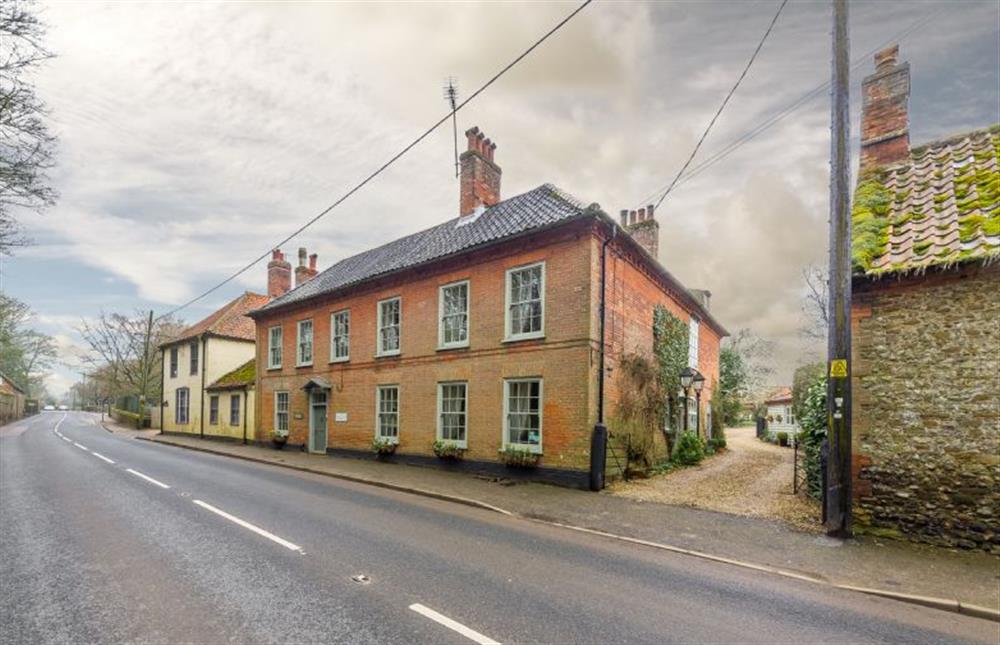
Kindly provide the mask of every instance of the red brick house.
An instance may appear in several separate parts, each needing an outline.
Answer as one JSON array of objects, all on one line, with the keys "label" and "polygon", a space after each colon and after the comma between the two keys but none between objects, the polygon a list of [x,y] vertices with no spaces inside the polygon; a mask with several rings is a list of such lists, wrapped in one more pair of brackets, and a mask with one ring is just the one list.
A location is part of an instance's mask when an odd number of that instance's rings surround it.
[{"label": "red brick house", "polygon": [[[605,333],[608,362],[625,350],[652,354],[653,306],[662,305],[690,326],[692,355],[709,383],[717,381],[719,341],[726,332],[712,317],[700,296],[690,292],[655,259],[657,225],[651,208],[622,215],[625,227],[644,232],[647,249],[595,204],[587,206],[548,183],[515,197],[500,199],[501,170],[494,158],[496,146],[475,127],[467,132],[468,150],[462,154],[459,214],[436,226],[337,262],[309,281],[277,297],[251,314],[257,325],[258,428],[289,430],[289,444],[303,445],[311,452],[371,455],[373,440],[396,445],[395,460],[434,463],[436,440],[465,450],[463,459],[451,467],[505,473],[500,453],[508,448],[538,456],[530,476],[577,486],[588,485],[591,433],[597,419],[601,345],[602,255],[604,259]],[[612,380],[607,378],[606,407],[616,396]],[[710,386],[702,395],[703,408],[711,398]]]},{"label": "red brick house", "polygon": [[852,400],[855,522],[859,529],[942,545],[1000,551],[1000,295],[1000,125],[910,148],[909,141],[908,99],[910,91],[909,65],[898,61],[898,46],[876,54],[876,71],[864,80],[860,176],[853,207]]}]

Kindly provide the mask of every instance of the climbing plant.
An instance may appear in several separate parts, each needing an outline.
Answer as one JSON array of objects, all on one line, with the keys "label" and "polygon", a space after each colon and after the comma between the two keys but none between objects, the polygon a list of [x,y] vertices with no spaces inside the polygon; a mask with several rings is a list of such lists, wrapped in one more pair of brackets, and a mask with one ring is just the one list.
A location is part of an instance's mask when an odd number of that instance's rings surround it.
[{"label": "climbing plant", "polygon": [[[678,403],[676,395],[680,387],[679,374],[688,364],[689,334],[688,325],[675,316],[664,306],[656,305],[653,312],[653,328],[654,350],[658,385],[665,402],[664,416],[674,422]],[[665,433],[668,449],[671,447],[669,435]]]},{"label": "climbing plant", "polygon": [[616,408],[611,419],[613,431],[621,447],[628,451],[628,461],[643,470],[653,465],[655,458],[655,438],[665,413],[665,398],[660,388],[655,364],[643,356],[633,353],[624,355],[618,360],[617,373],[619,394]]}]

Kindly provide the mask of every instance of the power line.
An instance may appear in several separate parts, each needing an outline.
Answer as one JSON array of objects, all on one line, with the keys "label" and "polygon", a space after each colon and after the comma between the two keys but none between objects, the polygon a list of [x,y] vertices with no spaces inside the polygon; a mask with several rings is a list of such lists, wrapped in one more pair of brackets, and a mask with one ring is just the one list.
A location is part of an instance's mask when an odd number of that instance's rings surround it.
[{"label": "power line", "polygon": [[657,202],[656,207],[660,205],[673,188],[693,160],[713,126],[747,74],[773,28],[788,0],[782,0],[775,14],[738,79],[724,99],[717,111],[708,124],[685,163]]},{"label": "power line", "polygon": [[286,237],[275,244],[267,251],[219,283],[192,299],[160,316],[157,320],[170,316],[211,294],[247,271],[270,254],[272,248],[278,248],[294,238],[345,201],[379,175],[451,118],[455,114],[498,80],[589,5],[594,0],[585,0],[577,8],[565,17],[529,47],[504,67],[469,96],[432,125],[416,138],[330,205]]},{"label": "power line", "polygon": [[[787,106],[750,130],[732,140],[722,148],[698,164],[694,166],[692,170],[675,183],[677,187],[684,184],[723,159],[793,112],[813,99],[825,93],[830,88],[830,81],[826,81],[803,95]],[[857,58],[854,62],[852,68],[856,69],[862,66],[876,53],[885,47],[910,35],[927,24],[944,10],[939,9],[916,21],[907,28]],[[641,201],[640,205],[645,204],[665,190],[667,186],[663,186]]]}]

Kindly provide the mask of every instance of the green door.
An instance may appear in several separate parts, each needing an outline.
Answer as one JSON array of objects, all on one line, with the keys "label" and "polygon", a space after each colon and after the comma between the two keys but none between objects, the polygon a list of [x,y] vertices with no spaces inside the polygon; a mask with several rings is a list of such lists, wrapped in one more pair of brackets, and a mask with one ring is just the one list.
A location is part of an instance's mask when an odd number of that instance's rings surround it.
[{"label": "green door", "polygon": [[310,452],[319,453],[325,453],[327,446],[327,392],[323,390],[313,390],[310,399],[310,435],[309,448]]}]

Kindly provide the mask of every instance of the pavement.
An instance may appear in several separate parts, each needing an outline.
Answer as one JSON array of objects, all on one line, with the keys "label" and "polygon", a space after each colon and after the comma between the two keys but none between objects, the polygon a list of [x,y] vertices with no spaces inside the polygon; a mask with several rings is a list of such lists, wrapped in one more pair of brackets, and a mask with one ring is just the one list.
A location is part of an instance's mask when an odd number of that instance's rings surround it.
[{"label": "pavement", "polygon": [[[167,436],[152,430],[141,432],[142,438],[178,447],[205,451],[350,480],[501,511],[514,516],[587,529],[650,542],[721,559],[774,569],[827,583],[936,600],[935,605],[973,612],[982,609],[1000,619],[1000,558],[985,553],[950,550],[899,541],[865,537],[842,541],[796,529],[783,522],[624,498],[606,493],[599,494],[542,484],[500,481],[432,468],[386,463],[378,461],[320,455],[190,437]],[[111,428],[135,437],[137,432],[109,424]]]},{"label": "pavement", "polygon": [[0,643],[68,642],[525,643],[686,642],[998,642],[1000,626],[995,622],[860,594],[560,528],[487,510],[286,468],[168,446],[104,431],[94,415],[45,413],[0,429]]}]

